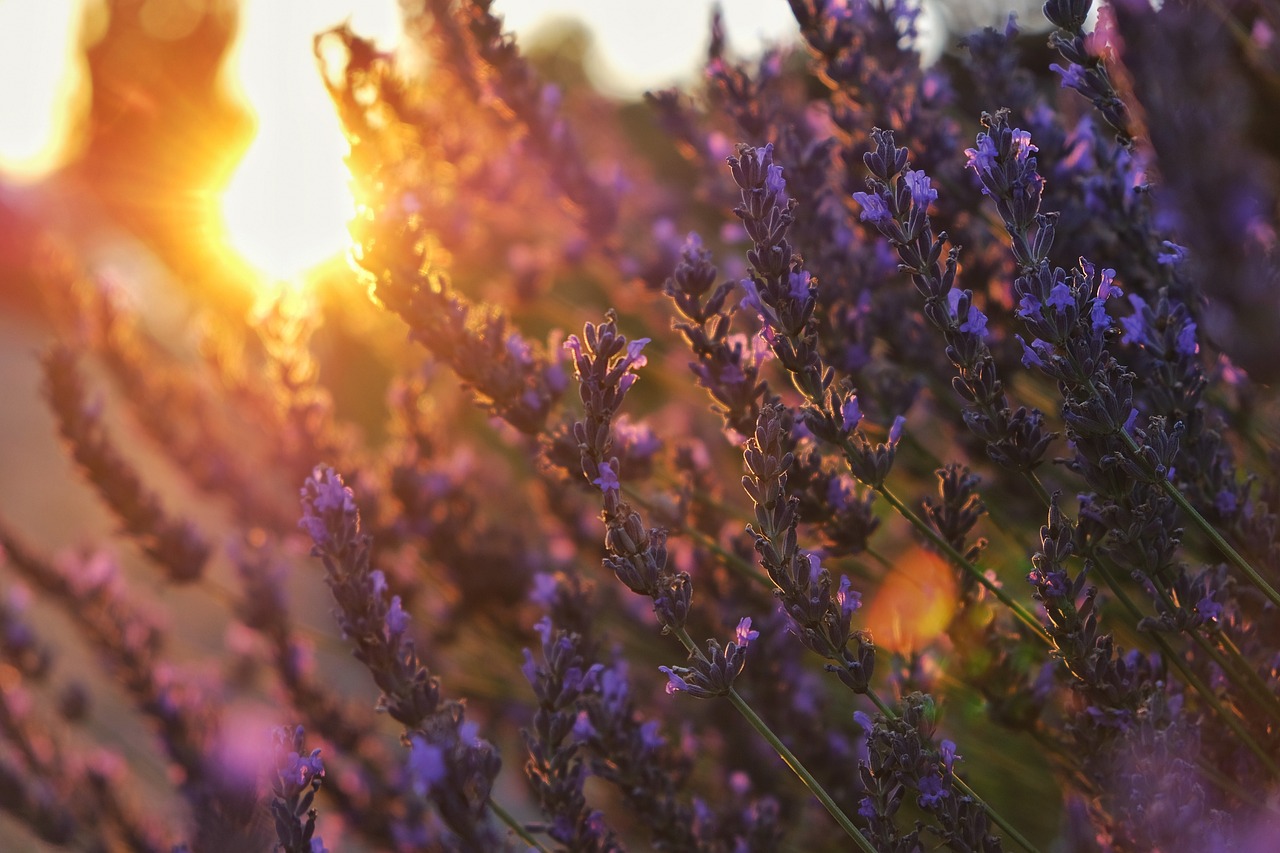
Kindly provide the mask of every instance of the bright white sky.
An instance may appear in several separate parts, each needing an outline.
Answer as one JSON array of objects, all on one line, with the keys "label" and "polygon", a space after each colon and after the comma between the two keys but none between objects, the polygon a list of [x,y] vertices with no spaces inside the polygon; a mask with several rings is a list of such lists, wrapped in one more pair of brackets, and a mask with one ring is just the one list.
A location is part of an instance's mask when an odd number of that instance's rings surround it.
[{"label": "bright white sky", "polygon": [[[343,248],[352,205],[341,160],[346,148],[314,64],[311,35],[349,19],[355,30],[390,46],[398,33],[397,0],[245,0],[241,40],[228,69],[258,118],[258,133],[227,191],[223,205],[236,248],[271,277],[291,277]],[[82,5],[96,0],[0,0],[0,170],[9,180],[35,181],[56,167],[64,156],[65,127],[84,105],[69,100],[85,70],[73,57],[77,23]],[[629,95],[674,84],[694,73],[706,46],[713,0],[502,0],[495,5],[518,36],[527,37],[557,18],[578,18],[593,32],[596,47],[588,58],[595,83],[614,94]],[[731,45],[741,54],[756,54],[764,46],[797,37],[787,0],[726,0],[723,13]],[[139,15],[158,35],[187,33],[209,0],[144,0]]]}]

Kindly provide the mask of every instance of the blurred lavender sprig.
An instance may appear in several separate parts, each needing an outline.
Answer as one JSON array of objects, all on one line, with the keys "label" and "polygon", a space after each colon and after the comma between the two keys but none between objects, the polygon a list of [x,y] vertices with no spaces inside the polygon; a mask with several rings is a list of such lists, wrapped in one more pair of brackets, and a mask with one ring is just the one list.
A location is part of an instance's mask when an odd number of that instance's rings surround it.
[{"label": "blurred lavender sprig", "polygon": [[[142,606],[138,553],[85,542],[44,486],[6,489],[5,514],[45,517],[30,537],[73,540],[81,550],[53,560],[4,525],[2,575],[34,590],[0,598],[0,809],[24,827],[20,842],[100,849],[325,851],[325,843],[401,851],[582,850],[758,851],[955,849],[1270,850],[1280,767],[1280,485],[1267,311],[1274,264],[1280,22],[1265,3],[1116,3],[1089,29],[1090,0],[1047,2],[1051,54],[1036,49],[1037,20],[984,31],[924,68],[921,5],[903,0],[790,0],[803,42],[741,56],[716,12],[700,84],[650,97],[648,113],[591,91],[572,59],[515,40],[487,0],[403,3],[405,46],[389,49],[343,25],[315,38],[316,58],[351,146],[353,271],[326,267],[295,294],[278,288],[229,308],[207,280],[184,291],[204,332],[200,362],[149,299],[126,309],[123,286],[83,262],[75,228],[41,259],[61,341],[44,360],[45,393],[67,449],[128,540],[169,580]],[[317,623],[317,573],[301,571],[308,546],[322,564],[337,620]],[[95,399],[99,366],[128,415],[117,424]],[[579,573],[596,564],[622,582],[591,590]],[[172,464],[155,484],[147,474],[146,442]],[[685,650],[675,662],[646,627],[652,620]],[[304,476],[301,537],[287,508]],[[960,137],[990,107],[968,152]],[[383,718],[358,685],[372,676]]]}]

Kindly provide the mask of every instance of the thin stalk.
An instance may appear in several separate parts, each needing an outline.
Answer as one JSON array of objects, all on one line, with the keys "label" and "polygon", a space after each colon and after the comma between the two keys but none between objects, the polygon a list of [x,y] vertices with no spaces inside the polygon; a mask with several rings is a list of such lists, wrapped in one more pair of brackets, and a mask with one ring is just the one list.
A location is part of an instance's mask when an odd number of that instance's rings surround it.
[{"label": "thin stalk", "polygon": [[1037,475],[1034,471],[1024,471],[1024,477],[1040,499],[1047,508],[1051,503],[1052,499],[1049,492]]},{"label": "thin stalk", "polygon": [[[1234,565],[1241,570],[1258,589],[1276,606],[1280,608],[1280,594],[1257,571],[1186,498],[1171,481],[1165,478],[1158,478],[1160,487],[1209,539],[1222,554]],[[1141,447],[1126,430],[1122,429],[1118,431],[1136,463],[1142,466]],[[1101,398],[1091,378],[1088,383],[1089,392],[1096,398]]]},{"label": "thin stalk", "polygon": [[549,849],[542,844],[512,815],[508,812],[495,800],[491,797],[488,801],[488,805],[495,815],[523,841],[541,853],[550,853]]},{"label": "thin stalk", "polygon": [[1045,644],[1051,647],[1052,641],[1041,623],[1022,605],[1010,597],[1003,589],[993,582],[949,543],[921,519],[904,503],[885,486],[880,486],[876,490],[891,506],[946,555],[950,562],[970,575],[1004,605]]},{"label": "thin stalk", "polygon": [[[1280,723],[1280,703],[1261,680],[1253,669],[1238,655],[1234,661],[1228,661],[1224,655],[1197,630],[1186,631],[1199,647],[1226,673],[1237,676],[1241,675],[1239,668],[1243,667],[1245,671],[1245,689],[1275,723]],[[1177,608],[1166,588],[1158,579],[1152,577],[1151,582],[1165,607],[1172,611]],[[1249,678],[1249,674],[1257,681],[1257,685]],[[1232,679],[1233,683],[1239,683]]]},{"label": "thin stalk", "polygon": [[[878,853],[871,843],[800,760],[781,740],[740,694],[731,687],[727,695],[731,704],[770,745],[784,762],[828,811],[840,826],[854,841],[864,853]],[[705,656],[693,641],[687,630],[682,627],[674,632],[690,654],[705,660]]]},{"label": "thin stalk", "polygon": [[[687,525],[679,524],[677,531],[689,537],[721,559],[726,566],[742,577],[768,590],[773,590],[773,584],[748,561],[722,547],[719,543],[703,532]],[[621,489],[628,498],[650,512],[654,511],[654,505],[632,487],[624,484]]]},{"label": "thin stalk", "polygon": [[888,570],[893,570],[893,563],[887,557],[869,546],[865,550],[865,552],[884,568]]},{"label": "thin stalk", "polygon": [[[1224,672],[1244,677],[1245,690],[1253,700],[1262,706],[1273,723],[1280,724],[1280,701],[1268,691],[1255,671],[1241,658],[1230,658],[1217,648],[1197,631],[1190,632],[1193,640]],[[1233,678],[1233,683],[1237,683]]]},{"label": "thin stalk", "polygon": [[[1274,777],[1280,778],[1280,769],[1275,762],[1240,723],[1234,715],[1227,711],[1220,701],[1195,673],[1191,671],[1182,658],[1171,646],[1163,635],[1157,632],[1152,632],[1148,635],[1160,649],[1165,659],[1179,671],[1190,686],[1198,692],[1223,721],[1255,755]],[[1112,591],[1125,607],[1137,614],[1138,609],[1129,597],[1111,577],[1100,562],[1097,567]]]},{"label": "thin stalk", "polygon": [[[899,513],[946,555],[953,565],[969,574],[998,600],[1007,607],[1046,645],[1052,647],[1052,642],[1038,620],[1024,607],[1013,600],[997,585],[990,580],[947,541],[940,536],[882,484],[873,488]],[[789,372],[793,385],[811,405],[822,407],[823,391],[807,382],[805,376],[798,372]],[[851,444],[847,436],[838,445],[847,458],[851,455]]]},{"label": "thin stalk", "polygon": [[1219,631],[1211,636],[1219,641],[1229,657],[1236,663],[1237,667],[1241,669],[1246,673],[1246,677],[1251,679],[1258,690],[1280,706],[1280,700],[1275,695],[1271,686],[1267,684],[1253,667],[1248,664],[1239,648],[1227,633]]},{"label": "thin stalk", "polygon": [[[953,774],[953,778],[957,786],[968,796],[980,805],[992,821],[1021,847],[1029,853],[1039,853],[1038,849],[991,807],[966,783],[958,776]],[[866,694],[887,719],[896,719],[896,715],[892,708],[882,701],[875,691],[869,689]]]}]

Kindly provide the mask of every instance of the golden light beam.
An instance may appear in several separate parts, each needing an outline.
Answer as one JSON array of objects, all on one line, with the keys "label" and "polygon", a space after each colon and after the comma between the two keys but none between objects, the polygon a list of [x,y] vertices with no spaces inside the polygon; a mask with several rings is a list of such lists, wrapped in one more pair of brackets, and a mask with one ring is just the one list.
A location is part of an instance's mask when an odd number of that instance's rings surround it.
[{"label": "golden light beam", "polygon": [[354,210],[343,158],[348,151],[338,120],[315,65],[312,44],[314,34],[349,19],[356,31],[384,42],[393,42],[400,32],[395,0],[375,3],[333,0],[252,0],[244,6],[241,35],[228,65],[229,83],[238,90],[256,116],[256,135],[225,191],[222,204],[229,245],[269,280],[293,280],[310,268],[344,251],[349,244],[346,225]]}]

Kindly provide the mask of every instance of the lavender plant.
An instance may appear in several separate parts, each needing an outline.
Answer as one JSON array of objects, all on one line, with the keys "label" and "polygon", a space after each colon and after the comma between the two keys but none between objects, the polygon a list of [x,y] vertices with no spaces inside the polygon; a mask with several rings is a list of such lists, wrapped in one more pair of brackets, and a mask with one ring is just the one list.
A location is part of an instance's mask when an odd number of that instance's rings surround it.
[{"label": "lavender plant", "polygon": [[[1240,307],[1274,280],[1278,150],[1249,131],[1276,92],[1278,19],[1268,4],[1115,1],[1090,28],[1091,0],[1051,0],[1025,34],[1013,18],[922,68],[918,5],[900,0],[791,0],[803,43],[741,61],[715,17],[702,83],[627,106],[547,81],[484,0],[403,3],[405,46],[385,53],[346,26],[316,36],[316,59],[350,143],[352,263],[301,295],[275,290],[242,317],[192,298],[208,329],[196,352],[150,328],[148,312],[55,233],[40,268],[53,332],[43,362],[44,396],[70,460],[114,521],[108,549],[69,531],[54,556],[18,525],[0,522],[0,805],[15,843],[88,850],[728,851],[1269,850],[1280,825],[1280,453],[1269,339]],[[1188,60],[1256,81],[1254,103],[1213,102],[1157,78]],[[354,385],[383,395],[382,408],[355,403]]]}]

